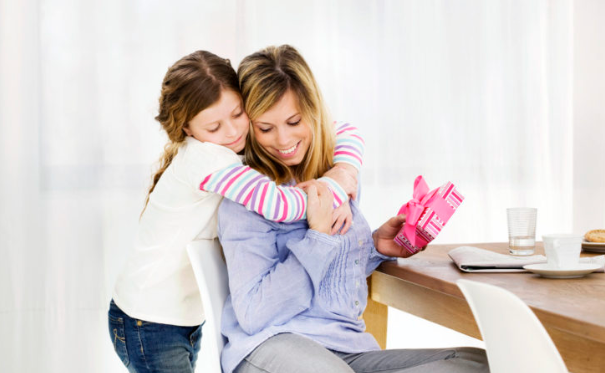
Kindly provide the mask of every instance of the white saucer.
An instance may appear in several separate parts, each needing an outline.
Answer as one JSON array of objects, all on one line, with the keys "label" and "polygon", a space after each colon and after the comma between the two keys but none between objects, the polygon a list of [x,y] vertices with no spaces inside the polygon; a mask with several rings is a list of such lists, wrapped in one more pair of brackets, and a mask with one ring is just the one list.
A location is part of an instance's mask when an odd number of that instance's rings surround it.
[{"label": "white saucer", "polygon": [[559,278],[563,279],[568,278],[577,278],[582,277],[602,267],[598,265],[588,264],[579,264],[575,267],[571,268],[564,268],[560,269],[554,268],[550,266],[546,263],[540,264],[525,265],[523,268],[529,271],[540,275],[547,278]]},{"label": "white saucer", "polygon": [[582,247],[583,251],[590,252],[605,253],[605,243],[594,242],[590,242],[585,240],[582,243]]}]

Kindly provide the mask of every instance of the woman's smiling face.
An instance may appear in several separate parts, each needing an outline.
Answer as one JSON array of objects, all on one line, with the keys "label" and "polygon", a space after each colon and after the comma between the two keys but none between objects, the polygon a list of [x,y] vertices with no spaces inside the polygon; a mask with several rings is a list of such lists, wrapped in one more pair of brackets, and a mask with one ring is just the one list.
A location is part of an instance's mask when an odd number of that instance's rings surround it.
[{"label": "woman's smiling face", "polygon": [[253,123],[254,134],[257,141],[266,151],[290,167],[300,164],[303,160],[310,146],[313,136],[310,127],[303,119],[300,111],[298,107],[298,99],[292,90],[288,90],[276,104],[256,119]]}]

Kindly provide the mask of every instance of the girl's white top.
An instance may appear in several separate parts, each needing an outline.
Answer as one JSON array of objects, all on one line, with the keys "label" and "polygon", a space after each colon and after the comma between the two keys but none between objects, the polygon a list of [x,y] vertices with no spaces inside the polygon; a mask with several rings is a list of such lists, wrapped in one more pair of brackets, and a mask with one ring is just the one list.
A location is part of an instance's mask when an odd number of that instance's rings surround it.
[{"label": "girl's white top", "polygon": [[209,247],[217,237],[217,210],[222,199],[220,195],[199,190],[199,185],[205,176],[215,171],[241,161],[238,155],[229,149],[212,143],[203,143],[191,137],[187,137],[186,141],[163,174],[150,196],[148,204],[141,218],[138,230],[136,245],[118,279],[113,292],[113,300],[130,317],[152,322],[181,326],[193,326],[201,324],[205,318],[200,295],[186,249],[187,244],[194,240],[208,240]]}]

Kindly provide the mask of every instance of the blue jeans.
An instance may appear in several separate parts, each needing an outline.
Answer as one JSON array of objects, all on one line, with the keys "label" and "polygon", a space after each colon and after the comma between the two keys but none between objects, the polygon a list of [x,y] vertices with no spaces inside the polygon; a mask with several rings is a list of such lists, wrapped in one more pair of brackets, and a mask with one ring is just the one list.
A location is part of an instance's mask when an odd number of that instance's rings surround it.
[{"label": "blue jeans", "polygon": [[200,347],[202,325],[190,327],[185,327],[161,324],[134,319],[123,312],[112,300],[108,312],[108,323],[110,336],[115,351],[130,373],[138,373],[166,372],[175,373],[194,373],[195,364]]}]

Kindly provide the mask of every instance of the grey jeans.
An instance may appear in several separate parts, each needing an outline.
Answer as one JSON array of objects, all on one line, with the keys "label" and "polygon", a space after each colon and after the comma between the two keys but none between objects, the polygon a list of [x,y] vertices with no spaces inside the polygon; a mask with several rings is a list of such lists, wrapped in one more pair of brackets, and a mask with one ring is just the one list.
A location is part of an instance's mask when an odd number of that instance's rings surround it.
[{"label": "grey jeans", "polygon": [[403,372],[408,373],[430,373],[489,372],[485,350],[474,348],[427,349],[402,349],[375,351],[349,354],[331,351],[308,338],[288,333],[283,333],[270,338],[261,344],[240,363],[234,373],[320,373],[354,373],[370,373],[374,372],[387,373]]}]

